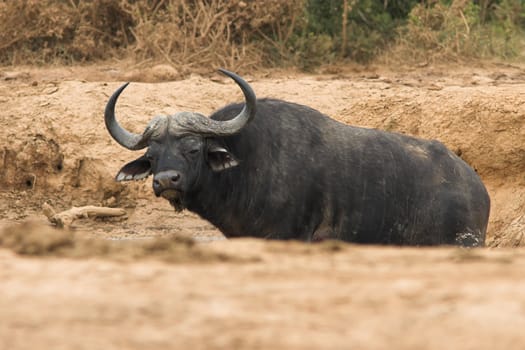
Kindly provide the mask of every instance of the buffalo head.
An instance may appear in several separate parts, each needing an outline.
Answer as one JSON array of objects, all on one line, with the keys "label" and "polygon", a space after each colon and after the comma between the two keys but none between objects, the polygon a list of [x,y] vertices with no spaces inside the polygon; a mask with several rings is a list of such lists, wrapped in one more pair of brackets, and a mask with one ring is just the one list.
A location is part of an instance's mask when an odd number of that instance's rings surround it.
[{"label": "buffalo head", "polygon": [[105,110],[105,124],[110,134],[119,144],[128,149],[135,150],[148,149],[144,155],[122,167],[116,177],[117,181],[137,180],[145,178],[153,173],[153,188],[155,195],[165,197],[178,210],[182,210],[185,206],[184,201],[185,195],[194,188],[204,167],[208,167],[212,172],[219,172],[238,165],[235,156],[219,142],[220,138],[239,133],[246,124],[254,117],[256,109],[256,97],[248,83],[234,73],[221,69],[220,71],[234,80],[242,90],[245,98],[245,105],[239,114],[230,120],[223,121],[213,120],[198,113],[188,112],[183,112],[167,116],[157,116],[150,121],[142,134],[136,134],[128,131],[119,124],[115,117],[115,106],[119,96],[129,83],[125,84],[115,91],[108,101]]}]

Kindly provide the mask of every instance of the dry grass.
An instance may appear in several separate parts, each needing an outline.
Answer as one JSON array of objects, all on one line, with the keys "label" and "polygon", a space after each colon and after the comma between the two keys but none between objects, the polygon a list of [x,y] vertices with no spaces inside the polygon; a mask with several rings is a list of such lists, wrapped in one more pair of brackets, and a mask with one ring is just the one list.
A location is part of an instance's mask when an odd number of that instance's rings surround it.
[{"label": "dry grass", "polygon": [[231,17],[236,13],[242,14],[242,2],[233,4],[227,0],[197,1],[178,0],[180,1],[167,1],[162,10],[154,9],[135,8],[134,18],[138,19],[132,32],[136,42],[133,48],[133,54],[140,61],[161,59],[173,65],[181,65],[185,68],[192,68],[196,66],[209,66],[215,68],[220,65],[238,69],[242,67],[258,64],[260,60],[260,52],[246,41],[247,32],[235,26],[243,26],[242,22]]},{"label": "dry grass", "polygon": [[451,62],[462,62],[474,59],[497,58],[507,59],[519,56],[519,51],[521,46],[519,28],[509,21],[501,21],[496,24],[482,23],[480,11],[483,10],[468,0],[454,0],[450,6],[437,2],[428,4],[424,3],[415,6],[412,10],[407,25],[400,28],[398,39],[391,49],[382,55],[382,61],[413,63]]},{"label": "dry grass", "polygon": [[18,1],[0,0],[0,64],[74,63],[119,57],[132,57],[139,63],[154,61],[168,63],[180,68],[206,67],[211,70],[219,66],[237,70],[247,69],[271,63],[268,51],[278,52],[281,56],[286,54],[285,43],[292,33],[303,7],[303,0],[263,0],[255,2],[220,0],[158,0],[154,1],[112,0],[24,0]]},{"label": "dry grass", "polygon": [[[111,0],[0,0],[0,65],[37,64],[73,64],[113,59],[131,59],[138,68],[159,63],[171,64],[179,73],[214,71],[219,65],[239,72],[252,71],[262,67],[293,66],[308,69],[336,60],[337,41],[343,40],[342,44],[352,48],[353,58],[374,57],[383,50],[372,44],[379,34],[367,27],[359,27],[354,37],[348,39],[312,32],[312,22],[316,22],[308,13],[308,0]],[[487,7],[480,7],[470,0],[454,0],[450,6],[438,1],[421,2],[412,9],[408,23],[399,28],[398,39],[391,49],[385,51],[380,60],[390,64],[453,61],[475,58],[508,58],[520,55],[523,45],[520,26],[523,6],[516,0],[503,0],[498,8],[491,10],[498,20],[493,23],[480,23],[480,18],[486,18]]]},{"label": "dry grass", "polygon": [[133,20],[123,6],[124,1],[108,0],[80,1],[29,0],[15,1],[4,0],[0,2],[0,62],[4,64],[37,63],[46,63],[55,62],[68,63],[108,58],[128,43],[130,36],[129,27]]},{"label": "dry grass", "polygon": [[262,0],[248,4],[242,1],[234,2],[227,0],[163,0],[154,8],[135,7],[133,15],[136,21],[133,31],[135,42],[132,51],[137,61],[156,60],[160,59],[171,64],[194,71],[196,67],[206,67],[210,68],[225,67],[239,71],[269,64],[272,59],[265,54],[269,46],[279,47],[281,42],[285,42],[295,25],[295,14],[300,13],[303,6],[303,0]]}]

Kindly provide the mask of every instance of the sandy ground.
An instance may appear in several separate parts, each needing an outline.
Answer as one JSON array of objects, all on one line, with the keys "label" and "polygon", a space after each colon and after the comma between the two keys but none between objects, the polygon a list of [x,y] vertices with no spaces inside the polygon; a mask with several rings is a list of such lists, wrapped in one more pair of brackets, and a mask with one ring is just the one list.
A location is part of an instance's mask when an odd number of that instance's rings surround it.
[{"label": "sandy ground", "polygon": [[[152,116],[186,110],[207,113],[242,98],[237,86],[219,74],[207,77],[192,75],[176,81],[164,81],[166,77],[178,76],[165,67],[139,71],[110,65],[70,68],[11,67],[0,70],[0,344],[1,349],[233,349],[238,348],[351,349],[522,349],[525,343],[525,252],[522,246],[525,200],[525,94],[525,67],[490,63],[481,68],[425,67],[393,71],[382,68],[356,69],[335,66],[316,76],[277,71],[247,77],[257,94],[307,104],[345,123],[388,130],[441,140],[476,169],[488,187],[493,204],[486,249],[368,247],[331,242],[312,244],[244,239],[226,240],[208,223],[187,212],[176,214],[167,203],[152,196],[150,179],[136,183],[114,183],[113,178],[120,166],[139,155],[118,146],[105,131],[102,114],[107,98],[123,81],[136,80],[120,98],[116,113],[125,126],[139,133]],[[97,205],[125,208],[126,218],[76,220],[70,230],[51,229],[42,212],[44,202],[61,212],[74,206]]]}]

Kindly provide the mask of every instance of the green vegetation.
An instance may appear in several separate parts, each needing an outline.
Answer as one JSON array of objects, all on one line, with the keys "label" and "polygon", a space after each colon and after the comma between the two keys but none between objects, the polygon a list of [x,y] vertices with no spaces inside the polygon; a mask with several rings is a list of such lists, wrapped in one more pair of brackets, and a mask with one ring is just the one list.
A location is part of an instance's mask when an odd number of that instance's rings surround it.
[{"label": "green vegetation", "polygon": [[130,58],[139,63],[164,61],[183,68],[207,67],[212,70],[220,65],[239,70],[279,66],[295,66],[308,70],[323,64],[347,60],[365,63],[387,56],[390,62],[457,61],[468,58],[522,59],[524,46],[525,4],[523,0],[249,0],[242,1],[210,0],[0,0],[0,64],[45,64],[57,62],[69,64],[117,58]]},{"label": "green vegetation", "polygon": [[464,58],[494,58],[511,59],[519,57],[523,49],[523,31],[525,23],[525,3],[520,0],[486,0],[477,2],[467,1],[439,2],[431,6],[419,4],[414,7],[410,13],[406,24],[398,29],[397,48],[400,54],[407,59],[446,60],[460,60]]}]

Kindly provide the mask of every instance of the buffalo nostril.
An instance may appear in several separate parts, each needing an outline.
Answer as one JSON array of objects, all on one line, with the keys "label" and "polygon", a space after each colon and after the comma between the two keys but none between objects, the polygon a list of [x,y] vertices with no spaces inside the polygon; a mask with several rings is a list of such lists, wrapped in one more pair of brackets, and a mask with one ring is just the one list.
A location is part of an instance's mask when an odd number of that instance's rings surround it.
[{"label": "buffalo nostril", "polygon": [[180,175],[178,174],[174,174],[176,175],[171,176],[171,181],[175,183],[176,181],[177,183],[180,178]]},{"label": "buffalo nostril", "polygon": [[160,186],[160,184],[159,180],[154,180],[153,183],[154,186],[156,187]]}]

